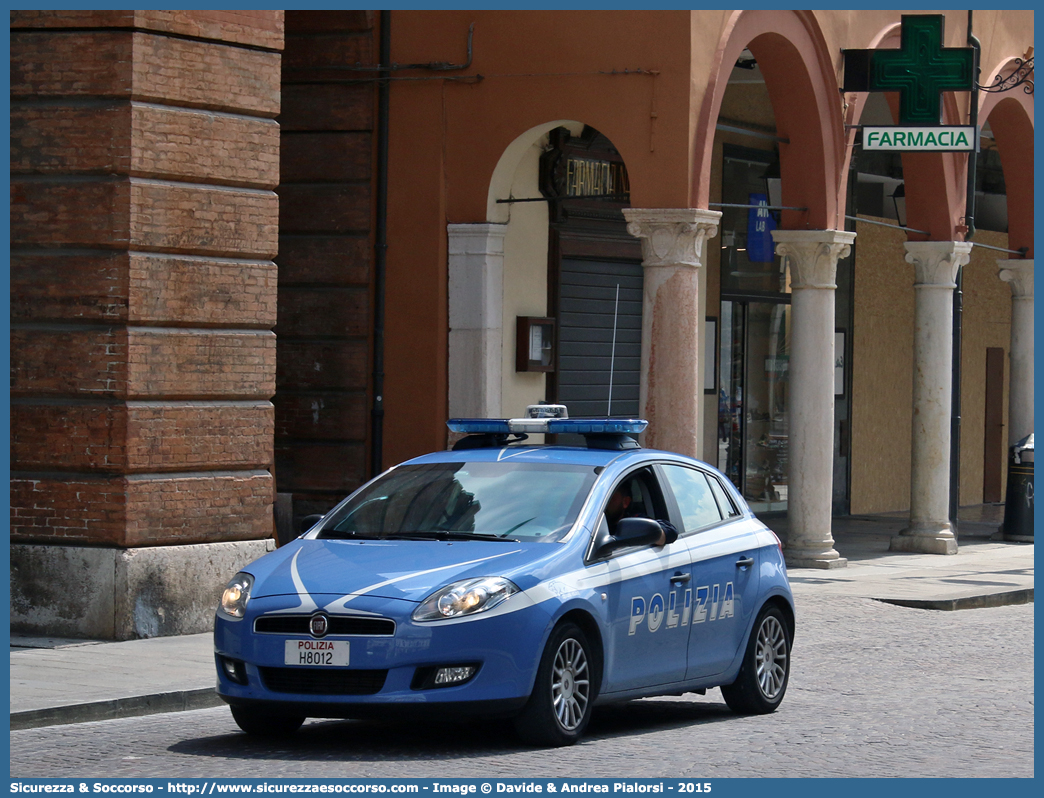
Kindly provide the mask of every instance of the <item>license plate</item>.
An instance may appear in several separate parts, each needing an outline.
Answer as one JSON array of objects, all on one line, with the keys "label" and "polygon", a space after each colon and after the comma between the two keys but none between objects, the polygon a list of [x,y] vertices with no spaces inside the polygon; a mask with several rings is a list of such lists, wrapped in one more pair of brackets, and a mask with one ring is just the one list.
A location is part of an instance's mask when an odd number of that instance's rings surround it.
[{"label": "license plate", "polygon": [[285,655],[284,664],[289,665],[314,666],[339,666],[343,667],[349,665],[349,641],[297,640],[287,640],[285,644]]}]

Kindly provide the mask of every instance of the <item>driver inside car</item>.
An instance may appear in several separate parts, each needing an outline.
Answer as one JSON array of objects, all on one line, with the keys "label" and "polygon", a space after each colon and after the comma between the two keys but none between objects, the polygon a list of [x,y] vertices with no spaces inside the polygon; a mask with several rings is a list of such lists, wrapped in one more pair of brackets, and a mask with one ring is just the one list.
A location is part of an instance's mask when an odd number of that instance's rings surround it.
[{"label": "driver inside car", "polygon": [[[631,481],[625,481],[618,485],[613,492],[605,509],[605,515],[610,533],[615,535],[618,522],[623,518],[632,517],[647,517],[645,513],[633,511],[632,500]],[[669,522],[659,519],[654,519],[661,529],[660,537],[653,545],[658,548],[675,542],[678,537],[677,529]]]}]

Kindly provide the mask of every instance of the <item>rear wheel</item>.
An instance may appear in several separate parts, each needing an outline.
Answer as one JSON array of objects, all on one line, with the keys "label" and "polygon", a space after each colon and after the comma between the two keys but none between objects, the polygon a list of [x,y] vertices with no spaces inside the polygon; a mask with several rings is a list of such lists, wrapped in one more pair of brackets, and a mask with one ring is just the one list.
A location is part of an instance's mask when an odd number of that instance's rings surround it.
[{"label": "rear wheel", "polygon": [[592,663],[589,643],[582,630],[573,623],[565,623],[555,629],[543,653],[532,694],[521,714],[515,720],[516,731],[524,741],[534,745],[559,746],[575,743],[582,735],[590,719],[594,686],[592,682]]},{"label": "rear wheel", "polygon": [[774,711],[781,702],[786,690],[789,676],[791,640],[788,626],[781,610],[772,604],[763,608],[755,621],[740,670],[735,683],[721,687],[726,704],[734,711],[743,714],[765,714]]},{"label": "rear wheel", "polygon": [[230,709],[234,719],[239,727],[248,734],[257,736],[272,737],[278,737],[287,736],[295,732],[303,723],[305,719],[303,716],[289,714],[252,707],[247,707],[232,705]]}]

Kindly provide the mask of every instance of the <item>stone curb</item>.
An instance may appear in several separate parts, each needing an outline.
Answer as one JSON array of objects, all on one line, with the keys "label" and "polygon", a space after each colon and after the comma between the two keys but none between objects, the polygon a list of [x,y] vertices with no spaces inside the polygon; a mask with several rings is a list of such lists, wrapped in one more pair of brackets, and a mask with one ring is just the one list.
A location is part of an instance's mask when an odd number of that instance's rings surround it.
[{"label": "stone curb", "polygon": [[142,696],[137,696],[34,710],[12,712],[10,716],[10,730],[16,730],[68,724],[200,709],[218,706],[224,703],[212,687]]},{"label": "stone curb", "polygon": [[1034,603],[1034,588],[1013,591],[951,599],[874,599],[881,602],[904,607],[923,609],[949,611],[968,609],[990,608],[1011,605],[1030,603]]}]

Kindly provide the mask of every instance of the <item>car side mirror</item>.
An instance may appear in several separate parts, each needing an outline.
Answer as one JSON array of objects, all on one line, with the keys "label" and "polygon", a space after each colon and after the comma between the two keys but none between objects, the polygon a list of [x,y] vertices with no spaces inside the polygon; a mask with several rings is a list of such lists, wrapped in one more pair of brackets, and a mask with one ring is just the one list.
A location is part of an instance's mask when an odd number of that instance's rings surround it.
[{"label": "car side mirror", "polygon": [[617,523],[616,533],[608,538],[598,549],[596,556],[603,557],[618,549],[631,546],[652,545],[659,540],[662,530],[658,522],[648,518],[623,518]]}]

